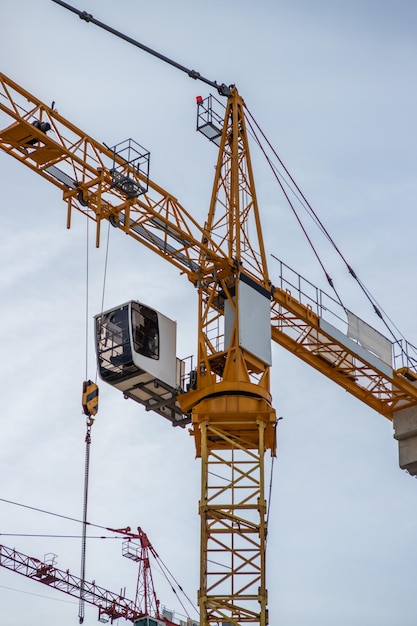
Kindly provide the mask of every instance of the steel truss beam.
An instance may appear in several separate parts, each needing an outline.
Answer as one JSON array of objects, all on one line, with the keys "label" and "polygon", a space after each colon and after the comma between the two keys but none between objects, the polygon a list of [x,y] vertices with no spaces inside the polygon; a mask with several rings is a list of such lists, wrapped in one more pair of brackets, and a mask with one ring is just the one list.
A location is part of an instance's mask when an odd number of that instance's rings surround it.
[{"label": "steel truss beam", "polygon": [[202,491],[200,505],[201,527],[201,557],[202,563],[199,596],[201,623],[208,626],[217,626],[224,623],[236,624],[267,625],[265,570],[266,504],[264,489],[264,435],[265,423],[258,421],[259,443],[258,449],[253,449],[253,443],[240,436],[231,435],[228,426],[213,426],[207,421],[201,425],[202,447]]}]

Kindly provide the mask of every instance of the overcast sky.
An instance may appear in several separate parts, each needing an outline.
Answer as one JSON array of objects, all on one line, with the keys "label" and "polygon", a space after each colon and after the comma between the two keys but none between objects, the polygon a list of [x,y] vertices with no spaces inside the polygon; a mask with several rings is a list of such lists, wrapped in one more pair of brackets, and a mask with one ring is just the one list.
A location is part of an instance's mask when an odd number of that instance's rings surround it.
[{"label": "overcast sky", "polygon": [[[215,81],[236,84],[247,105],[359,277],[409,341],[416,343],[417,190],[416,173],[416,118],[417,4],[412,0],[231,0],[193,1],[73,0],[72,4]],[[417,482],[398,467],[398,454],[391,423],[282,349],[274,345],[272,391],[279,422],[278,456],[274,466],[268,547],[269,624],[289,626],[415,626],[417,615],[416,577],[417,571]],[[89,243],[88,376],[95,377],[92,317],[101,310],[105,245],[97,252],[83,216],[74,216],[73,229],[66,231],[66,208],[59,191],[4,153],[0,155],[2,227],[0,231],[1,345],[0,542],[43,560],[45,553],[57,554],[57,567],[79,575],[81,540],[51,535],[80,535],[80,524],[3,502],[7,500],[81,520],[82,516],[85,420],[81,412],[81,386],[86,374],[86,256]],[[61,115],[109,146],[131,137],[151,151],[151,178],[170,192],[194,215],[203,220],[209,204],[216,148],[195,131],[195,95],[208,95],[206,86],[85,22],[49,0],[0,1],[0,70],[49,105],[54,100]],[[199,575],[199,461],[194,459],[194,443],[187,431],[175,428],[101,383],[100,410],[92,431],[89,521],[107,527],[142,526],[162,559],[195,602]],[[196,353],[197,296],[180,273],[112,228],[105,296],[105,308],[137,297],[178,322],[178,357]],[[267,250],[326,290],[323,274],[255,146],[252,153]],[[68,626],[78,623],[77,600],[0,568],[1,625]],[[87,548],[87,579],[117,593],[124,586],[128,598],[134,598],[137,570],[135,564],[122,557],[119,539],[90,539]],[[381,330],[373,310],[327,244],[312,229],[311,234],[328,271],[349,307]],[[156,567],[153,574],[161,603],[180,613],[184,612]],[[85,625],[96,624],[97,609],[86,607]],[[271,279],[279,268],[270,256]]]}]

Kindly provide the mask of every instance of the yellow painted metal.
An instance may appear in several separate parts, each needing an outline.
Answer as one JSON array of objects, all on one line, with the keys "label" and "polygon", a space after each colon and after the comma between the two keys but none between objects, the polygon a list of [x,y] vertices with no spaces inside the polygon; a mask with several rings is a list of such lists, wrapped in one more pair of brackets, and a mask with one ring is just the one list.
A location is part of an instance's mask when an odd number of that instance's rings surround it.
[{"label": "yellow painted metal", "polygon": [[90,380],[88,380],[83,382],[82,395],[82,405],[84,414],[90,417],[96,415],[98,411],[99,395],[99,389],[97,384]]},{"label": "yellow painted metal", "polygon": [[272,339],[279,344],[338,384],[350,393],[388,419],[392,419],[394,411],[417,405],[417,388],[414,383],[417,379],[416,373],[407,368],[399,368],[388,373],[386,368],[379,368],[374,359],[366,359],[366,353],[352,349],[324,330],[320,325],[320,318],[311,308],[302,304],[288,290],[274,289],[271,311]]},{"label": "yellow painted metal", "polygon": [[254,448],[253,441],[247,440],[242,433],[234,435],[229,427],[226,413],[224,423],[213,425],[211,412],[209,418],[200,423],[201,436],[202,494],[199,507],[201,520],[201,559],[199,596],[200,624],[206,626],[216,626],[223,623],[261,625],[267,625],[267,596],[265,576],[266,505],[264,483],[264,438],[265,422],[258,420],[258,447]]},{"label": "yellow painted metal", "polygon": [[[253,239],[248,237],[249,218],[238,231],[236,216],[232,219],[226,213],[216,214],[216,201],[222,192],[224,202],[231,197],[229,172],[232,156],[229,139],[233,124],[229,119],[234,105],[238,110],[235,119],[244,120],[244,104],[235,91],[228,104],[216,171],[216,176],[208,219],[203,228],[183,208],[173,196],[150,180],[148,193],[137,199],[128,199],[120,190],[111,187],[112,152],[4,75],[0,74],[0,110],[8,121],[5,128],[0,131],[0,148],[62,190],[67,206],[67,227],[71,225],[71,215],[74,208],[96,222],[98,244],[101,220],[112,217],[119,220],[124,231],[180,269],[200,290],[208,305],[203,312],[205,324],[214,335],[222,324],[223,310],[219,295],[221,290],[225,293],[232,284],[238,258],[229,258],[223,248],[235,231],[239,238],[239,248],[245,272],[268,288],[267,278],[261,273],[265,263],[263,249],[253,249]],[[312,330],[318,330],[318,319],[311,309],[302,305],[293,294],[277,288],[273,295],[271,311],[272,339],[314,367],[372,408],[390,419],[395,410],[417,404],[417,390],[410,382],[417,377],[416,372],[400,367],[390,376],[377,371],[373,364],[362,363],[355,357],[355,368],[342,356],[349,351],[336,340],[320,335],[326,342],[315,351]],[[210,341],[207,333],[204,360],[221,369],[225,358],[220,349]],[[245,198],[246,192],[243,181],[252,180],[250,160],[241,158],[240,167],[249,166],[247,174],[242,168],[240,193]],[[66,185],[50,173],[52,165],[57,167],[76,183],[75,188]],[[53,133],[46,134],[31,124],[35,119],[50,123]],[[248,198],[241,215],[249,214],[256,197]],[[255,211],[255,226],[259,230],[259,215]],[[81,190],[83,203],[89,202],[87,207],[80,203],[79,196]],[[233,197],[240,197],[235,185]],[[222,288],[212,288],[219,280]],[[332,356],[326,363],[325,352]],[[334,366],[335,359],[341,363],[339,367]],[[244,146],[240,146],[241,153],[245,155]]]},{"label": "yellow painted metal", "polygon": [[[230,96],[227,101],[211,199],[208,216],[204,231],[209,247],[214,240],[218,246],[234,264],[233,270],[235,275],[238,268],[243,268],[245,273],[265,287],[270,288],[263,238],[247,135],[243,101],[236,88],[232,87]],[[210,264],[202,248],[200,260],[203,276],[210,275]]]},{"label": "yellow painted metal", "polygon": [[[192,431],[202,466],[200,510],[201,520],[201,570],[199,596],[202,626],[215,626],[227,622],[239,625],[266,626],[268,621],[265,575],[266,504],[264,490],[264,456],[267,451],[275,455],[275,412],[272,407],[269,366],[239,345],[239,284],[242,275],[271,295],[271,338],[387,418],[397,410],[417,405],[416,373],[408,367],[396,369],[382,368],[362,351],[356,351],[320,326],[320,317],[287,290],[272,287],[269,279],[247,137],[243,101],[233,86],[227,101],[208,219],[202,228],[177,200],[150,179],[148,192],[131,199],[112,184],[113,152],[87,135],[5,76],[0,73],[0,110],[9,122],[0,133],[0,148],[62,190],[67,206],[67,227],[74,208],[96,222],[99,245],[101,220],[106,219],[118,224],[120,229],[178,268],[197,287],[199,299],[198,357],[195,388],[177,398],[184,411],[192,410]],[[225,334],[224,313],[226,305],[235,315],[229,335]],[[41,123],[50,125],[51,133],[43,132]],[[117,166],[123,168],[123,161],[116,158]]]},{"label": "yellow painted metal", "polygon": [[[224,623],[267,626],[267,597],[265,573],[266,503],[264,488],[264,457],[267,450],[275,454],[275,435],[276,415],[271,403],[269,366],[240,346],[239,333],[240,279],[242,274],[268,293],[271,289],[266,261],[245,123],[243,102],[236,89],[232,88],[227,103],[209,213],[204,230],[208,242],[215,240],[229,259],[229,265],[212,271],[203,252],[200,257],[201,277],[199,284],[199,339],[196,389],[179,397],[182,408],[192,409],[192,432],[195,439],[197,456],[201,457],[202,475],[200,507],[201,527],[201,558],[199,600],[201,626],[217,626]],[[225,328],[224,312],[227,305],[232,318],[228,335]]]},{"label": "yellow painted metal", "polygon": [[[89,136],[60,115],[56,110],[45,104],[0,72],[0,110],[9,124],[0,131],[0,148],[62,190],[64,199],[67,203],[67,228],[71,225],[72,210],[76,209],[97,223],[97,246],[100,241],[100,227],[103,219],[117,223],[123,231],[173,264],[195,284],[200,273],[199,260],[201,254],[205,254],[207,267],[227,267],[228,259],[219,246],[213,241],[205,243],[206,237],[200,225],[180,204],[174,197],[149,179],[149,192],[136,198],[128,198],[122,191],[112,184],[112,171],[115,156],[112,150]],[[36,121],[50,126],[50,132],[44,132],[32,124]],[[116,156],[117,168],[123,168],[125,164],[122,158]],[[143,185],[147,182],[138,174],[138,183]]]},{"label": "yellow painted metal", "polygon": [[[72,212],[74,208],[97,223],[97,246],[100,241],[100,226],[103,219],[117,223],[122,230],[180,269],[198,288],[200,305],[197,389],[181,397],[182,401],[193,408],[193,428],[198,452],[201,456],[204,476],[210,475],[209,468],[222,454],[224,467],[232,471],[225,493],[225,508],[212,497],[213,484],[207,480],[200,500],[208,505],[202,507],[202,555],[211,553],[212,519],[235,517],[227,531],[229,538],[224,547],[224,558],[231,563],[226,595],[232,594],[222,608],[216,608],[214,599],[223,595],[223,584],[212,580],[213,574],[206,571],[202,560],[202,581],[200,590],[201,626],[207,626],[220,621],[248,621],[257,626],[266,626],[265,551],[266,528],[263,477],[263,460],[265,449],[275,453],[274,425],[275,413],[271,406],[269,387],[269,368],[238,345],[238,315],[236,315],[229,345],[224,345],[223,313],[225,300],[235,312],[239,306],[239,276],[243,268],[245,275],[264,288],[270,289],[245,126],[243,101],[234,88],[228,100],[208,220],[202,229],[173,196],[151,181],[144,181],[139,177],[138,183],[148,183],[148,192],[131,199],[112,184],[111,170],[116,157],[117,167],[123,167],[123,160],[117,158],[111,150],[93,139],[6,77],[0,74],[1,95],[0,110],[10,119],[9,123],[0,133],[0,148],[61,189],[67,205],[67,227],[71,225]],[[239,548],[238,536],[247,538],[255,553],[248,559],[245,548]],[[253,491],[242,500],[238,500],[243,479]],[[246,470],[247,459],[236,458],[247,454],[254,469]],[[238,583],[242,567],[245,571],[245,584]],[[252,226],[256,235],[248,236]],[[41,126],[52,129],[49,134]]]}]

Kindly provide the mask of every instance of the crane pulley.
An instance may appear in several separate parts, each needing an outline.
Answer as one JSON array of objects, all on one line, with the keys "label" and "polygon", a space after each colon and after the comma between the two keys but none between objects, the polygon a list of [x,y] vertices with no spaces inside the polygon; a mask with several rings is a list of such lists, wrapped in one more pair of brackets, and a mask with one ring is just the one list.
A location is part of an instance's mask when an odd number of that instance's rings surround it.
[{"label": "crane pulley", "polygon": [[98,402],[99,394],[98,385],[91,380],[83,381],[82,396],[82,404],[83,412],[87,417],[91,421],[94,415],[96,415],[98,410]]}]

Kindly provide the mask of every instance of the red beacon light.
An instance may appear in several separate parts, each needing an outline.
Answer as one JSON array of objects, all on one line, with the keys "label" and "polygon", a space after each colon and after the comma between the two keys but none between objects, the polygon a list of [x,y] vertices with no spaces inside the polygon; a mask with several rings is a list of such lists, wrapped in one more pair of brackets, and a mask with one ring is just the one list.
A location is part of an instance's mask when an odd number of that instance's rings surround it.
[{"label": "red beacon light", "polygon": [[199,105],[203,103],[203,98],[200,94],[199,96],[196,96],[196,104]]}]

